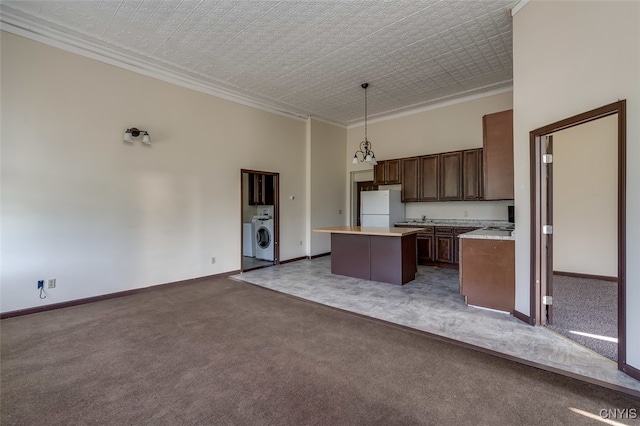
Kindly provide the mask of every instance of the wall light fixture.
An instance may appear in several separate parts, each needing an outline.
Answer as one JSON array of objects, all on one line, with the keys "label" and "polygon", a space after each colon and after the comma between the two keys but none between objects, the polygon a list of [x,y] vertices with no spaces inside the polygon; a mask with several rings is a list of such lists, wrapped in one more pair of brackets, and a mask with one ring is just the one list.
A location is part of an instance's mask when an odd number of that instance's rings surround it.
[{"label": "wall light fixture", "polygon": [[135,140],[133,139],[139,137],[142,133],[142,138],[141,142],[147,145],[151,145],[151,140],[148,131],[138,129],[134,127],[135,128],[130,128],[126,130],[123,137],[123,141],[131,143]]}]

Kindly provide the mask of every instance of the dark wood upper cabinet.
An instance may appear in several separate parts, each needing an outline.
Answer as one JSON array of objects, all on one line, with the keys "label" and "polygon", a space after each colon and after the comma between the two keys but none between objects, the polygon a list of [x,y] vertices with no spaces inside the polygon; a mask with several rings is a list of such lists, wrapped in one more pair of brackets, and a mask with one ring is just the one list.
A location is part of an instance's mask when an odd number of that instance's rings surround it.
[{"label": "dark wood upper cabinet", "polygon": [[386,168],[387,184],[401,184],[401,159],[396,159],[394,160],[386,160]]},{"label": "dark wood upper cabinet", "polygon": [[483,151],[481,147],[480,149],[466,150],[462,152],[463,158],[462,160],[463,164],[462,174],[463,184],[463,200],[483,200],[483,188],[484,184],[483,179]]},{"label": "dark wood upper cabinet", "polygon": [[403,158],[401,167],[402,171],[402,202],[413,202],[420,201],[419,185],[420,173],[419,174],[420,161],[420,157],[415,157],[411,158]]},{"label": "dark wood upper cabinet", "polygon": [[374,182],[373,180],[374,185],[376,185],[385,184],[386,172],[385,168],[386,166],[386,162],[384,161],[378,161],[378,162],[374,167]]},{"label": "dark wood upper cabinet", "polygon": [[462,200],[462,151],[457,151],[448,153],[440,154],[440,186],[439,199],[448,201],[451,200]]},{"label": "dark wood upper cabinet", "polygon": [[438,201],[439,183],[439,155],[430,155],[428,156],[420,157],[420,201]]},{"label": "dark wood upper cabinet", "polygon": [[403,169],[402,178],[403,202],[421,201],[462,200],[462,181],[463,177],[462,162],[462,150],[443,154],[437,154],[403,159],[402,165]]},{"label": "dark wood upper cabinet", "polygon": [[374,184],[378,185],[401,184],[401,159],[394,159],[392,160],[387,160],[379,161],[374,167]]},{"label": "dark wood upper cabinet", "polygon": [[513,110],[506,111],[485,115],[483,119],[484,176],[484,199],[491,200],[514,199],[514,193],[513,121]]},{"label": "dark wood upper cabinet", "polygon": [[483,148],[479,148],[417,157],[379,161],[374,168],[374,185],[402,184],[402,202],[448,201],[469,200],[495,200],[514,199],[513,166],[513,110],[498,113],[485,115],[483,119]]},{"label": "dark wood upper cabinet", "polygon": [[254,173],[249,173],[248,191],[249,205],[273,205],[275,200],[274,179],[273,175],[258,174]]},{"label": "dark wood upper cabinet", "polygon": [[428,156],[406,158],[402,159],[402,202],[438,201],[438,186],[439,178],[438,174],[439,166],[439,155],[432,155]]},{"label": "dark wood upper cabinet", "polygon": [[252,173],[248,173],[248,205],[259,205],[260,196],[258,180],[259,175]]},{"label": "dark wood upper cabinet", "polygon": [[264,205],[274,205],[275,197],[274,175],[263,175],[263,199]]}]

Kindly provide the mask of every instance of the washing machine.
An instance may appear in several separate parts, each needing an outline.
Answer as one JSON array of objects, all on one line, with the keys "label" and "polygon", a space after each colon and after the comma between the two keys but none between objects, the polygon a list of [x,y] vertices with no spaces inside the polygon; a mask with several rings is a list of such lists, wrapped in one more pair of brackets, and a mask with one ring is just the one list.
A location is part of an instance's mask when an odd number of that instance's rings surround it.
[{"label": "washing machine", "polygon": [[255,245],[255,258],[270,261],[274,261],[274,255],[273,226],[274,222],[272,218],[267,216],[255,216],[253,220],[254,225]]}]

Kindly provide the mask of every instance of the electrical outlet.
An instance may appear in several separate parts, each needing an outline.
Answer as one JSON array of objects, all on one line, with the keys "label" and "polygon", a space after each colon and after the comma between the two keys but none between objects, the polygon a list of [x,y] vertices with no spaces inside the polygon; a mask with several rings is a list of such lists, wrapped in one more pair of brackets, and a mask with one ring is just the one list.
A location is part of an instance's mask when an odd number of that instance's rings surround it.
[{"label": "electrical outlet", "polygon": [[468,217],[468,211],[466,210],[464,210],[464,217]]},{"label": "electrical outlet", "polygon": [[47,287],[48,289],[52,289],[56,287],[56,279],[49,279],[47,283]]},{"label": "electrical outlet", "polygon": [[301,239],[299,242],[300,247],[301,246],[303,245],[303,241]]},{"label": "electrical outlet", "polygon": [[211,264],[215,264],[216,260],[215,256],[214,258],[213,256],[211,259]]},{"label": "electrical outlet", "polygon": [[41,289],[44,288],[44,280],[38,280],[37,285],[37,289]]}]

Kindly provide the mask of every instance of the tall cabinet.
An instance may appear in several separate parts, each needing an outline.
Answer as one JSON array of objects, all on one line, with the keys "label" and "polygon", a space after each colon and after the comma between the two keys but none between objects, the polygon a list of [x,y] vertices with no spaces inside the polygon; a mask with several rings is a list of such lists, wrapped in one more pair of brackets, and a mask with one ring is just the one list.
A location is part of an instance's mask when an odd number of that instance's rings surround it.
[{"label": "tall cabinet", "polygon": [[513,130],[513,109],[492,114],[484,115],[483,120],[484,176],[484,199],[489,200],[493,200],[514,199]]}]

